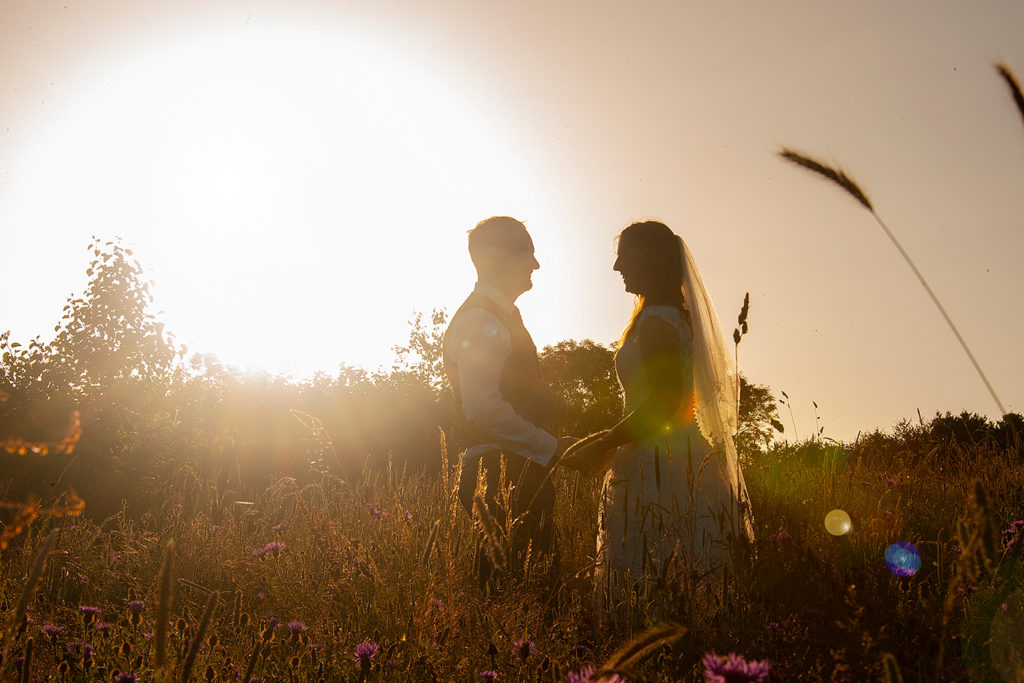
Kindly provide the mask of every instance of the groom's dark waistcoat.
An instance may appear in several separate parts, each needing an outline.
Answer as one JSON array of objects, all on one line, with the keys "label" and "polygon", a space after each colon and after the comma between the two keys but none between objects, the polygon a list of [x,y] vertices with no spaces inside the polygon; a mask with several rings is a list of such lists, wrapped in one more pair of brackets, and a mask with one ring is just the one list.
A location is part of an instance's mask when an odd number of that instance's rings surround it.
[{"label": "groom's dark waistcoat", "polygon": [[[466,300],[452,318],[452,325],[465,309],[480,308],[492,313],[509,332],[511,341],[511,354],[505,361],[500,374],[499,387],[502,396],[520,416],[551,434],[556,435],[556,422],[553,401],[549,387],[541,378],[536,346],[519,316],[510,313],[488,297],[473,292]],[[453,387],[458,415],[467,431],[470,445],[491,442],[494,438],[474,426],[466,418],[462,409],[462,395],[460,390],[458,369],[454,359],[445,352],[444,359],[445,371]]]}]

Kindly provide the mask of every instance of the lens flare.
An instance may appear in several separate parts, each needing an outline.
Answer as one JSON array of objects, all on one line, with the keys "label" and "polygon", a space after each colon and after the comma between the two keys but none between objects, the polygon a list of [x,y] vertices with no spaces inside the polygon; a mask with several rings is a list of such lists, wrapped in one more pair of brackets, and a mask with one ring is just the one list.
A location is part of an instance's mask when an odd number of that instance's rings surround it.
[{"label": "lens flare", "polygon": [[919,551],[911,542],[900,541],[890,545],[885,551],[885,559],[888,569],[895,575],[899,577],[909,577],[915,575],[921,566],[921,559]]},{"label": "lens flare", "polygon": [[826,529],[832,536],[841,536],[850,532],[852,528],[852,522],[848,513],[841,509],[835,509],[826,514],[824,523]]}]

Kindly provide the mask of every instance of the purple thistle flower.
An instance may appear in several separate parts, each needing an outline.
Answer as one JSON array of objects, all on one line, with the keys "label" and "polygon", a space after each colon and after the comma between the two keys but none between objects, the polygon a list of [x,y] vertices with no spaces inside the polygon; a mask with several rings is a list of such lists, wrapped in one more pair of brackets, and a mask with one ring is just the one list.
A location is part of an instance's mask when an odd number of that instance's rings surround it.
[{"label": "purple thistle flower", "polygon": [[278,541],[273,541],[266,544],[264,550],[271,553],[276,559],[281,554],[288,551],[288,545]]},{"label": "purple thistle flower", "polygon": [[267,624],[267,628],[272,631],[276,630],[277,626],[280,624],[280,620],[275,617],[269,617]]},{"label": "purple thistle flower", "polygon": [[138,683],[138,674],[134,673],[120,673],[114,677],[114,683]]},{"label": "purple thistle flower", "polygon": [[430,601],[430,610],[435,611],[442,614],[445,610],[445,605],[443,601],[435,598]]},{"label": "purple thistle flower", "polygon": [[498,676],[497,672],[493,670],[485,670],[480,672],[480,678],[484,681],[495,681]]},{"label": "purple thistle flower", "polygon": [[280,532],[285,529],[285,524],[282,522],[272,527],[272,530],[276,532]]},{"label": "purple thistle flower", "polygon": [[565,683],[597,683],[598,680],[602,683],[622,683],[622,679],[616,674],[606,675],[599,679],[593,679],[595,672],[595,667],[591,664],[587,664],[578,672],[569,672]]},{"label": "purple thistle flower", "polygon": [[296,635],[304,632],[308,630],[308,628],[305,624],[297,620],[293,620],[287,623],[287,627],[290,632]]},{"label": "purple thistle flower", "polygon": [[512,652],[520,657],[525,662],[529,657],[539,655],[539,649],[533,640],[514,640]]},{"label": "purple thistle flower", "polygon": [[779,543],[792,539],[789,533],[785,531],[780,527],[778,532],[769,536],[770,539]]},{"label": "purple thistle flower", "polygon": [[707,683],[755,683],[765,680],[771,670],[768,660],[747,662],[742,656],[731,653],[725,658],[708,652],[702,659]]},{"label": "purple thistle flower", "polygon": [[79,612],[84,615],[92,617],[98,617],[101,613],[101,609],[97,607],[82,605],[84,606],[79,606]]},{"label": "purple thistle flower", "polygon": [[105,633],[109,630],[115,628],[115,624],[104,622],[95,622],[94,628],[101,633]]},{"label": "purple thistle flower", "polygon": [[387,514],[386,510],[382,509],[377,503],[367,503],[366,506],[369,510],[371,515],[379,519],[387,519]]},{"label": "purple thistle flower", "polygon": [[1024,528],[1024,519],[1013,521],[1009,527],[1001,532],[1001,540],[1003,545],[1008,549],[1013,548],[1018,537],[1018,531],[1022,528]]},{"label": "purple thistle flower", "polygon": [[127,603],[128,607],[133,614],[140,614],[144,610],[145,606],[144,601],[138,600],[132,600]]},{"label": "purple thistle flower", "polygon": [[266,683],[266,678],[264,677],[252,677],[249,679],[249,683]]},{"label": "purple thistle flower", "polygon": [[581,658],[587,655],[592,650],[589,646],[581,643],[574,646],[570,651],[575,657]]},{"label": "purple thistle flower", "polygon": [[258,548],[253,550],[251,554],[252,557],[258,559],[264,559],[269,552],[267,548]]},{"label": "purple thistle flower", "polygon": [[360,665],[362,669],[367,670],[370,668],[380,647],[375,643],[369,640],[365,640],[356,647],[354,661]]},{"label": "purple thistle flower", "polygon": [[40,628],[40,632],[49,637],[55,638],[66,630],[66,626],[54,624],[46,621]]}]

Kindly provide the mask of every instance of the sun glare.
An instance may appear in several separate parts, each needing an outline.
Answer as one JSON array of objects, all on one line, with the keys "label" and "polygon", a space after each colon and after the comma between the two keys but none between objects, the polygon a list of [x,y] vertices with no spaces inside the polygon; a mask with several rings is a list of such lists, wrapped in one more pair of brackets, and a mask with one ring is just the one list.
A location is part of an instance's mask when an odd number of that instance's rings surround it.
[{"label": "sun glare", "polygon": [[[473,278],[464,250],[466,230],[481,218],[495,213],[538,214],[538,193],[510,133],[479,113],[473,99],[424,61],[383,44],[309,28],[251,27],[241,30],[194,33],[175,42],[120,56],[79,87],[70,106],[39,125],[16,166],[5,203],[14,242],[24,256],[42,257],[66,244],[66,266],[84,272],[88,236],[125,237],[156,284],[156,299],[169,328],[198,351],[211,351],[232,364],[303,373],[345,361],[372,365],[390,358],[390,346],[403,340],[411,311],[456,304]],[[53,325],[68,290],[56,302],[17,296],[11,304],[43,308],[38,333]]]}]

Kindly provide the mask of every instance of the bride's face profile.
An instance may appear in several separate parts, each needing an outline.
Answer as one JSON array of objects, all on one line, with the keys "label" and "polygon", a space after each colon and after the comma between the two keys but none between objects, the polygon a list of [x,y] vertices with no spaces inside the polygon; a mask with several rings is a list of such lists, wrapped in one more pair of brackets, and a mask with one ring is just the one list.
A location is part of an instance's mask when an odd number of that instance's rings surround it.
[{"label": "bride's face profile", "polygon": [[650,270],[641,250],[623,238],[617,245],[617,257],[612,268],[621,274],[624,284],[625,290],[630,293],[643,296],[648,293],[650,277]]}]

